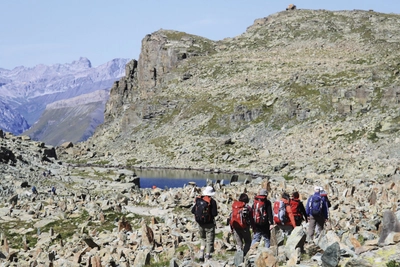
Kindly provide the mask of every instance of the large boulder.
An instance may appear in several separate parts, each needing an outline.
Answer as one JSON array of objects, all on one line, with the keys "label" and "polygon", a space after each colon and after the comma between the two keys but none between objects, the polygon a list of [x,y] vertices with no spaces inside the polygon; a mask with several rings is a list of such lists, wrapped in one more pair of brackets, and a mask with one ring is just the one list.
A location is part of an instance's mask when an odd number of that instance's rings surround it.
[{"label": "large boulder", "polygon": [[340,246],[338,242],[335,242],[326,249],[323,254],[321,258],[323,267],[334,267],[338,266],[340,258]]},{"label": "large boulder", "polygon": [[57,159],[56,151],[54,147],[50,147],[52,148],[45,148],[43,152],[43,156],[44,156],[48,158],[52,158]]},{"label": "large boulder", "polygon": [[288,10],[295,10],[296,9],[296,5],[292,4],[289,4],[287,8],[285,9]]},{"label": "large boulder", "polygon": [[0,162],[7,163],[10,161],[13,163],[16,163],[16,158],[14,153],[10,150],[5,147],[0,147]]},{"label": "large boulder", "polygon": [[397,218],[394,213],[390,210],[386,210],[383,214],[382,226],[378,242],[379,245],[384,245],[386,239],[391,232],[400,232],[400,224]]}]

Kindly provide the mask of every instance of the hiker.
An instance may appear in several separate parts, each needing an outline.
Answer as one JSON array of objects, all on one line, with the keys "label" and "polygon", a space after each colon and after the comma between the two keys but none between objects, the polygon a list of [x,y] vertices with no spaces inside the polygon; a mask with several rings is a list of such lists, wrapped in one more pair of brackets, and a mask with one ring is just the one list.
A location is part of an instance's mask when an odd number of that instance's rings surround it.
[{"label": "hiker", "polygon": [[250,228],[251,224],[252,224],[251,215],[252,210],[250,205],[248,205],[249,201],[249,197],[246,193],[242,193],[237,201],[232,202],[232,212],[230,218],[230,225],[231,231],[234,235],[236,243],[236,247],[237,251],[243,251],[243,256],[245,256],[249,250],[251,245],[252,240]]},{"label": "hiker", "polygon": [[[327,208],[327,218],[329,218],[329,209],[331,206],[330,200],[329,200],[327,192],[321,187],[320,188],[320,195],[325,202],[326,202]],[[320,228],[318,224],[315,229],[316,234],[317,233],[320,233],[323,229]]]},{"label": "hiker", "polygon": [[48,192],[51,192],[51,194],[56,195],[57,195],[56,192],[56,187],[54,186],[52,186],[51,190]]},{"label": "hiker", "polygon": [[207,186],[203,191],[201,196],[195,198],[195,203],[190,211],[195,215],[195,219],[198,224],[200,241],[201,241],[200,254],[199,259],[202,261],[207,260],[211,258],[211,254],[214,250],[215,228],[216,224],[215,222],[215,218],[218,214],[217,204],[215,200],[211,197],[215,195],[214,187]]},{"label": "hiker", "polygon": [[324,198],[320,194],[320,187],[316,186],[314,189],[314,194],[309,197],[307,203],[306,207],[306,211],[308,218],[309,224],[308,228],[307,239],[309,242],[313,240],[315,231],[317,226],[319,231],[323,231],[325,222],[328,220],[328,209],[327,204]]},{"label": "hiker", "polygon": [[252,208],[252,216],[254,221],[253,228],[253,237],[251,245],[252,246],[261,240],[262,236],[264,241],[266,249],[270,247],[270,238],[271,234],[270,230],[274,227],[274,224],[272,210],[272,206],[271,202],[267,198],[269,192],[265,189],[260,189],[259,195],[255,196]]},{"label": "hiker", "polygon": [[276,226],[286,234],[289,235],[296,226],[294,215],[292,208],[290,204],[290,196],[287,192],[283,192],[280,200],[275,201],[274,204],[274,211],[273,209],[274,217],[274,221],[276,224]]},{"label": "hiker", "polygon": [[11,203],[13,204],[10,204],[9,211],[9,213],[8,213],[11,218],[12,214],[12,213],[14,209],[15,205],[15,203]]},{"label": "hiker", "polygon": [[31,188],[33,194],[36,195],[38,195],[38,192],[35,186],[32,186],[32,190]]},{"label": "hiker", "polygon": [[303,221],[306,221],[307,224],[308,220],[308,219],[306,211],[302,201],[301,201],[299,197],[299,193],[297,191],[292,193],[292,198],[290,202],[294,216],[296,226],[300,226]]}]

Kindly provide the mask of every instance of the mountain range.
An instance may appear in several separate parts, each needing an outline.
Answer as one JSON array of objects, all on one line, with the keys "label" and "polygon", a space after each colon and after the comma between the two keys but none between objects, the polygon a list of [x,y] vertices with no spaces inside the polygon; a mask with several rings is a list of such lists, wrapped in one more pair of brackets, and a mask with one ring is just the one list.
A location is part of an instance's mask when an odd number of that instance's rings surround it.
[{"label": "mountain range", "polygon": [[[45,137],[54,133],[46,133],[47,129],[42,122],[34,125],[42,115],[48,104],[54,103],[67,100],[74,101],[74,97],[86,94],[100,90],[109,90],[114,82],[124,75],[125,71],[125,66],[129,59],[115,59],[96,67],[92,67],[91,62],[85,57],[71,63],[47,66],[42,64],[32,68],[22,67],[17,67],[11,70],[0,69],[0,93],[1,97],[0,106],[0,112],[3,116],[0,117],[0,128],[15,134],[20,134],[26,131],[29,127],[35,125],[28,132],[33,138],[37,137],[50,144],[56,145],[60,143],[54,139],[48,139]],[[108,98],[108,94],[100,93],[105,98],[97,102],[101,105],[93,109],[97,115],[90,115],[94,120],[88,122],[84,125],[80,124],[80,128],[92,129],[79,137],[80,133],[76,133],[76,137],[69,141],[81,141],[91,135],[93,128],[103,121],[98,110],[104,108],[104,103]],[[62,117],[54,115],[52,121],[61,121]],[[55,104],[50,106],[50,110],[47,110],[46,115],[54,109]],[[71,124],[69,128],[70,131],[74,129],[76,125]]]}]

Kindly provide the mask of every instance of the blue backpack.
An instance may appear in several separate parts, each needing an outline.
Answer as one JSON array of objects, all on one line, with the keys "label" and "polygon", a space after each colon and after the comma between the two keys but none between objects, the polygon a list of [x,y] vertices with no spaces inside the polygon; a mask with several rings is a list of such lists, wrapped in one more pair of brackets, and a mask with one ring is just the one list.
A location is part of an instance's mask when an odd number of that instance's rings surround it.
[{"label": "blue backpack", "polygon": [[315,195],[314,194],[311,198],[309,205],[310,213],[312,216],[317,217],[322,215],[323,200],[322,197]]}]

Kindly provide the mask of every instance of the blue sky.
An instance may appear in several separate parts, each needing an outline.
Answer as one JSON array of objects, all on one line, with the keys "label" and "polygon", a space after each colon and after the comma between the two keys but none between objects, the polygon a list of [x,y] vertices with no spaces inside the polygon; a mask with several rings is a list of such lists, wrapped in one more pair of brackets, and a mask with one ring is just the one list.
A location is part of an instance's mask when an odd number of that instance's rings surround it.
[{"label": "blue sky", "polygon": [[161,29],[168,29],[181,31],[202,36],[214,40],[237,36],[244,32],[248,26],[252,25],[255,19],[265,17],[271,14],[285,10],[288,4],[293,3],[300,9],[352,10],[354,9],[367,10],[371,9],[378,12],[389,13],[400,13],[400,0],[332,0],[328,1],[314,0],[287,1],[267,0],[205,0],[201,1],[185,0],[73,0],[67,1],[41,0],[0,0],[0,68],[11,69],[18,66],[34,67],[39,64],[51,65],[58,63],[69,63],[82,57],[87,57],[95,67],[116,58],[139,58],[141,42],[145,35]]}]

